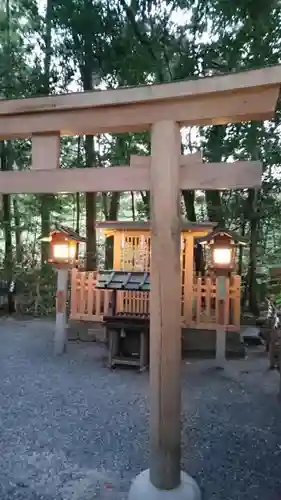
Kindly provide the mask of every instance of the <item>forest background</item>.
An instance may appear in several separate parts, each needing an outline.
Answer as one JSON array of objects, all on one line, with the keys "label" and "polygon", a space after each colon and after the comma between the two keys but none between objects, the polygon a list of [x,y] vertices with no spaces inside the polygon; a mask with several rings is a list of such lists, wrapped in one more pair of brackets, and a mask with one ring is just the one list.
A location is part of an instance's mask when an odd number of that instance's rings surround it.
[{"label": "forest background", "polygon": [[[242,0],[32,0],[0,0],[0,98],[13,98],[138,85],[157,82],[161,83],[257,68],[280,63],[281,33],[281,1]],[[261,160],[263,167],[262,188],[237,191],[185,191],[182,195],[182,216],[191,221],[214,221],[249,238],[249,247],[239,253],[239,271],[244,275],[249,311],[258,315],[260,298],[264,294],[270,266],[281,264],[281,174],[280,110],[272,121],[184,129],[182,147],[185,153],[200,151],[205,162],[237,160]],[[48,256],[48,244],[40,241],[40,236],[47,236],[55,223],[68,225],[87,237],[86,268],[92,271],[103,264],[101,243],[95,228],[95,220],[144,220],[149,218],[149,193],[78,193],[70,195],[3,195],[0,200],[0,266],[2,276],[21,276],[22,282],[28,282],[28,276],[40,276],[42,283],[50,283],[50,268],[46,264]],[[61,165],[68,168],[79,167],[108,168],[120,164],[128,164],[130,154],[149,154],[149,133],[76,137],[62,137],[61,142]],[[0,170],[26,170],[30,164],[31,142],[19,141],[0,141]],[[108,244],[107,259],[110,263],[112,249]]]}]

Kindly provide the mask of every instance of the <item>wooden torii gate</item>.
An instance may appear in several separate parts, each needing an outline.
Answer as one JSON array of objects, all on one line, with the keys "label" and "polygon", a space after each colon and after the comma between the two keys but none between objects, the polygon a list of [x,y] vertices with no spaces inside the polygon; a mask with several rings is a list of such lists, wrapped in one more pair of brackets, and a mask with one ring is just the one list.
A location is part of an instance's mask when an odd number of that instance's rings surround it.
[{"label": "wooden torii gate", "polygon": [[[180,126],[221,124],[273,118],[280,90],[281,66],[275,66],[259,70],[159,85],[24,99],[0,101],[0,139],[32,138],[32,162],[30,171],[16,172],[0,172],[0,193],[43,193],[93,191],[128,191],[151,190],[152,229],[151,236],[153,263],[151,278],[150,309],[150,327],[151,453],[150,470],[142,472],[133,482],[129,495],[130,500],[139,500],[147,496],[154,499],[162,498],[163,490],[170,490],[169,498],[200,499],[200,492],[195,482],[188,475],[180,472],[181,399],[180,256],[180,236],[179,201],[180,189],[231,189],[259,186],[262,168],[258,162],[238,162],[234,164],[201,164],[196,157],[180,157]],[[151,129],[151,159],[138,159],[133,168],[122,166],[111,168],[59,169],[60,136],[147,130]]]}]

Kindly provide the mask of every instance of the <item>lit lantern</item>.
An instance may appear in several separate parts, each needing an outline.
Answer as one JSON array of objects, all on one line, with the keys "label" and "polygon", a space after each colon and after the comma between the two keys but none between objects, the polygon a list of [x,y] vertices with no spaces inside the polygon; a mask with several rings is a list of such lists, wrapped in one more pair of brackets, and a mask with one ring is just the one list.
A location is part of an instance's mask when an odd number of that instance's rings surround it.
[{"label": "lit lantern", "polygon": [[49,242],[50,246],[48,262],[58,267],[71,267],[75,264],[76,260],[77,248],[78,243],[85,243],[86,239],[82,237],[71,229],[63,226],[57,226],[57,229],[51,233],[48,237],[43,237],[39,239],[42,241]]},{"label": "lit lantern", "polygon": [[57,265],[62,264],[71,264],[75,261],[76,253],[77,241],[72,239],[64,233],[56,231],[51,233],[49,264],[52,263]]},{"label": "lit lantern", "polygon": [[211,250],[211,261],[210,263],[211,267],[218,271],[219,270],[224,270],[230,272],[234,269],[235,265],[236,245],[235,241],[231,237],[230,235],[224,232],[218,232],[213,238],[209,245]]},{"label": "lit lantern", "polygon": [[232,261],[232,249],[230,248],[213,248],[213,260],[214,266],[230,266]]},{"label": "lit lantern", "polygon": [[228,274],[234,271],[236,256],[236,250],[239,245],[247,245],[247,240],[234,232],[227,230],[218,229],[210,233],[206,236],[198,239],[197,242],[204,246],[207,246],[210,250],[210,268],[214,270],[217,275],[222,274]]}]

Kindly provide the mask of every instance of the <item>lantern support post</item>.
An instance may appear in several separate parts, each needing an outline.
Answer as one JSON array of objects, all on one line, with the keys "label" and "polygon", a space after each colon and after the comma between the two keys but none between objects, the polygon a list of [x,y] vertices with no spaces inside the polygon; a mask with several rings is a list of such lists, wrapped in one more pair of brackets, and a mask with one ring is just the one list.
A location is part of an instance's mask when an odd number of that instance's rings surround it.
[{"label": "lantern support post", "polygon": [[227,302],[229,299],[229,287],[231,275],[235,268],[235,264],[236,250],[238,245],[244,245],[248,244],[247,239],[232,231],[225,229],[218,228],[206,236],[197,239],[197,243],[209,247],[210,251],[210,269],[215,272],[216,282],[216,305],[217,309],[216,334],[216,348],[215,363],[218,368],[224,368],[226,359],[226,326],[228,323],[228,317],[226,317],[226,313],[229,309]]},{"label": "lantern support post", "polygon": [[54,265],[57,271],[56,311],[56,317],[54,341],[54,351],[55,355],[61,355],[66,351],[68,338],[67,333],[67,305],[68,283],[69,270],[75,265],[77,244],[79,242],[86,242],[85,238],[80,237],[78,234],[71,229],[64,226],[59,226],[56,231],[53,231],[47,239],[50,243],[50,254],[48,262]]},{"label": "lantern support post", "polygon": [[54,347],[54,351],[55,355],[62,355],[66,351],[67,347],[67,313],[66,309],[67,299],[68,283],[69,267],[61,267],[57,266],[57,281],[56,304],[56,322],[55,326]]},{"label": "lantern support post", "polygon": [[225,275],[218,275],[216,282],[217,297],[218,317],[218,322],[216,328],[216,366],[220,368],[224,368],[226,359],[226,325],[225,313],[227,290],[227,283],[228,277]]}]

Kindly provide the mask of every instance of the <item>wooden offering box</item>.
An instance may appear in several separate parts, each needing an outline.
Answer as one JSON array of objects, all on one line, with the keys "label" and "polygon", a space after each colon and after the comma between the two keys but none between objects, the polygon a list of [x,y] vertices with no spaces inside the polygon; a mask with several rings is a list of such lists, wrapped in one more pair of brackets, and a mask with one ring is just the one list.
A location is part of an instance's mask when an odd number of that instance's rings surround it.
[{"label": "wooden offering box", "polygon": [[133,313],[121,312],[117,310],[117,297],[118,291],[139,292],[148,292],[150,288],[149,273],[145,272],[107,271],[102,271],[99,275],[96,288],[112,290],[112,296],[108,311],[103,318],[106,329],[109,347],[108,363],[110,368],[120,365],[126,365],[138,367],[142,371],[148,368],[149,360],[149,313]]}]

